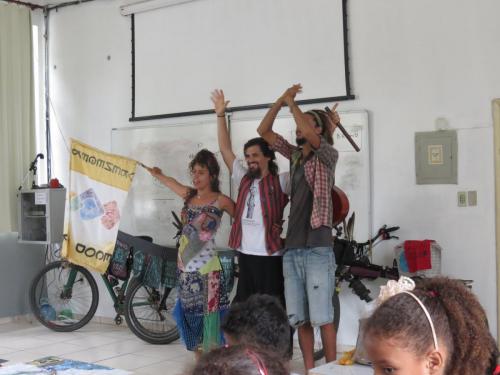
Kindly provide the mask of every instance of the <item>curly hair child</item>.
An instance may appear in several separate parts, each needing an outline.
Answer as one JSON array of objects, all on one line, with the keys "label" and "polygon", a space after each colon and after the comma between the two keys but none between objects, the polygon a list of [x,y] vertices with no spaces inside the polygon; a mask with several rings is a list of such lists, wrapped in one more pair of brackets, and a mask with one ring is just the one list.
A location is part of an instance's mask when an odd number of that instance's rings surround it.
[{"label": "curly hair child", "polygon": [[373,364],[375,374],[456,375],[492,375],[496,366],[498,351],[494,340],[490,333],[485,312],[475,296],[462,282],[443,277],[422,280],[414,290],[399,293],[391,297],[381,304],[367,320],[364,333],[364,343],[368,356]]}]

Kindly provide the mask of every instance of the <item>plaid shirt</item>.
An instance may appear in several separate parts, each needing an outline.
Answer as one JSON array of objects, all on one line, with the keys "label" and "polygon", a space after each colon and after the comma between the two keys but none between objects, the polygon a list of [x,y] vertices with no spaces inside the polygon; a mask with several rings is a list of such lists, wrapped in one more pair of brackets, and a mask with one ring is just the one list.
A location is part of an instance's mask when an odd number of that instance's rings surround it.
[{"label": "plaid shirt", "polygon": [[[313,202],[310,223],[312,228],[316,229],[322,226],[332,227],[333,213],[333,207],[331,195],[331,191],[334,185],[335,169],[338,158],[338,151],[332,146],[321,136],[321,142],[319,148],[313,151],[313,157],[307,160],[304,165],[305,180],[313,193]],[[287,142],[281,135],[277,134],[277,139],[271,147],[285,157],[290,160],[290,181],[292,181],[296,167],[303,157],[301,149]]]}]

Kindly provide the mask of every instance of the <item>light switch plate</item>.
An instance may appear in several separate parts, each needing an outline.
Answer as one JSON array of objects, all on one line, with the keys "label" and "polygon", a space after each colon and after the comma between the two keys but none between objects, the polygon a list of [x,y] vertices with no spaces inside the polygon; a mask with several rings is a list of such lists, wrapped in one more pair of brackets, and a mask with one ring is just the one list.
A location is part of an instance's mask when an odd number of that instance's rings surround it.
[{"label": "light switch plate", "polygon": [[457,202],[459,207],[463,207],[467,206],[467,192],[462,191],[457,193]]},{"label": "light switch plate", "polygon": [[467,194],[468,205],[471,206],[477,206],[477,191],[468,191]]}]

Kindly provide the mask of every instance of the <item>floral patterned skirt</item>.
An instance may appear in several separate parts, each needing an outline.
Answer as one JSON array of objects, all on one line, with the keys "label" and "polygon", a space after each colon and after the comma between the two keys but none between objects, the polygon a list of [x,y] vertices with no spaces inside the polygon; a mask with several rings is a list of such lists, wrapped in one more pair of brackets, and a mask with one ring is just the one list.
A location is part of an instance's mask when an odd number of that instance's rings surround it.
[{"label": "floral patterned skirt", "polygon": [[234,284],[234,259],[231,253],[231,256],[217,256],[220,262],[220,270],[212,271],[207,273],[178,271],[178,299],[174,310],[174,314],[181,337],[188,350],[192,351],[201,349],[206,352],[225,343],[220,328],[220,323],[230,304],[229,296]]}]

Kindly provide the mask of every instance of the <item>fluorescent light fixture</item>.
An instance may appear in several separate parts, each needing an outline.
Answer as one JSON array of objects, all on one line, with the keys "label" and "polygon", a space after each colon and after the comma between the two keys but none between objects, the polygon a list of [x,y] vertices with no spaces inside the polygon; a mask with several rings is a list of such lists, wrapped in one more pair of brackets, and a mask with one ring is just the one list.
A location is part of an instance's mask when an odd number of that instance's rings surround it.
[{"label": "fluorescent light fixture", "polygon": [[122,15],[126,16],[132,14],[149,11],[165,7],[168,7],[190,2],[197,1],[195,0],[147,0],[120,6],[120,11]]}]

